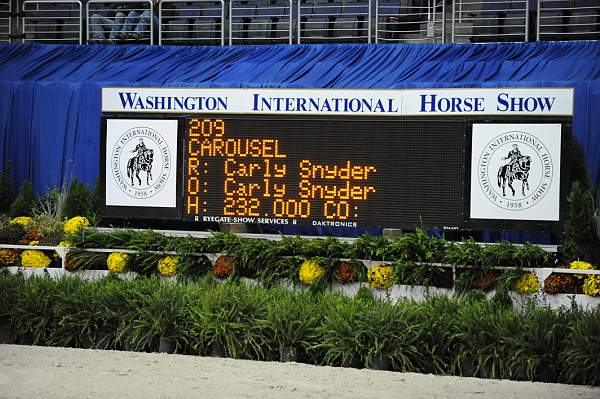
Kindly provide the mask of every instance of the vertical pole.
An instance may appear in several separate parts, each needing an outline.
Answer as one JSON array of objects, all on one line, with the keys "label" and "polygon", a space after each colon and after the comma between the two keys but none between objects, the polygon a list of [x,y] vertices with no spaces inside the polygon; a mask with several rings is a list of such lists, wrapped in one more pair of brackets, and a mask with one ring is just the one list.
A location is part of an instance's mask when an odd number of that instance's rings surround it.
[{"label": "vertical pole", "polygon": [[451,31],[452,29],[451,36],[451,42],[454,43],[455,43],[455,18],[456,0],[452,0],[452,8]]},{"label": "vertical pole", "polygon": [[374,21],[375,25],[375,43],[378,43],[379,22],[378,20],[379,16],[379,0],[375,0],[375,17]]},{"label": "vertical pole", "polygon": [[525,40],[523,41],[528,42],[529,40],[529,0],[525,0]]},{"label": "vertical pole", "polygon": [[537,13],[536,40],[539,41],[540,39],[540,27],[541,17],[540,19],[541,13],[541,0],[537,0]]}]

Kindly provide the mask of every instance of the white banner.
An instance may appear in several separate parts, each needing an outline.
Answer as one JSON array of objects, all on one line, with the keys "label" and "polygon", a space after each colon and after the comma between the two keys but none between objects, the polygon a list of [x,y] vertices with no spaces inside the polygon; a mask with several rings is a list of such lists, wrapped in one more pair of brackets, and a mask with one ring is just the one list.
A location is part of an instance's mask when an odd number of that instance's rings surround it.
[{"label": "white banner", "polygon": [[224,89],[202,88],[165,88],[107,87],[102,89],[102,112],[181,113],[243,114],[281,114],[383,116],[500,115],[560,116],[573,115],[573,89],[551,88],[490,88],[385,90],[323,89]]},{"label": "white banner", "polygon": [[548,221],[559,221],[561,133],[561,124],[474,124],[472,141],[471,192],[470,217],[476,219],[502,219]]},{"label": "white banner", "polygon": [[162,207],[168,207],[172,208],[176,206],[177,158],[177,120],[112,119],[108,119],[106,133],[106,206]]}]

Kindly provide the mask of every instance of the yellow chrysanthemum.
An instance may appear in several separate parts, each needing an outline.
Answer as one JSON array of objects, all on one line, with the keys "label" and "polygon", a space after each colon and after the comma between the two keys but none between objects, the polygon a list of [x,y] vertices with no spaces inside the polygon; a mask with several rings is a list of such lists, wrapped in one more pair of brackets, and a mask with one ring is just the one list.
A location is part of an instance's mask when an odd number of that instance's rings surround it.
[{"label": "yellow chrysanthemum", "polygon": [[89,227],[90,223],[88,219],[84,217],[80,216],[75,216],[67,221],[64,225],[64,232],[68,234],[72,234],[77,232],[84,228],[85,228]]},{"label": "yellow chrysanthemum", "polygon": [[10,224],[18,224],[24,227],[32,222],[34,220],[30,217],[26,216],[18,216],[20,217],[16,217],[11,220],[10,219]]},{"label": "yellow chrysanthemum", "polygon": [[583,285],[583,293],[590,296],[600,296],[600,275],[589,275],[586,279]]},{"label": "yellow chrysanthemum", "polygon": [[31,241],[30,241],[28,245],[31,246],[37,246],[39,245],[39,241],[35,240]]},{"label": "yellow chrysanthemum", "polygon": [[170,277],[176,275],[176,267],[179,261],[179,257],[173,256],[168,256],[163,258],[158,261],[158,270],[161,275],[166,277]]},{"label": "yellow chrysanthemum", "polygon": [[315,261],[311,260],[305,260],[302,264],[299,271],[299,278],[301,282],[307,285],[312,285],[319,281],[321,277],[325,274],[325,269],[321,266]]},{"label": "yellow chrysanthemum", "polygon": [[51,262],[50,258],[47,257],[42,251],[38,250],[25,250],[21,256],[21,262],[24,267],[39,268],[44,268],[48,267]]},{"label": "yellow chrysanthemum", "polygon": [[533,273],[526,273],[517,280],[514,285],[513,289],[517,292],[523,294],[530,294],[538,292],[539,288],[539,282],[536,275]]},{"label": "yellow chrysanthemum", "polygon": [[128,255],[124,253],[114,252],[108,256],[107,261],[108,271],[115,273],[121,273],[126,271],[127,265]]},{"label": "yellow chrysanthemum", "polygon": [[374,288],[381,289],[385,289],[390,288],[394,284],[395,280],[395,273],[393,267],[386,264],[381,264],[372,268],[367,271],[367,278],[370,286]]},{"label": "yellow chrysanthemum", "polygon": [[[572,261],[570,265],[570,269],[583,270],[592,270],[596,269],[589,263],[584,261]],[[587,275],[579,274],[574,275],[579,279],[583,279],[587,277]]]}]

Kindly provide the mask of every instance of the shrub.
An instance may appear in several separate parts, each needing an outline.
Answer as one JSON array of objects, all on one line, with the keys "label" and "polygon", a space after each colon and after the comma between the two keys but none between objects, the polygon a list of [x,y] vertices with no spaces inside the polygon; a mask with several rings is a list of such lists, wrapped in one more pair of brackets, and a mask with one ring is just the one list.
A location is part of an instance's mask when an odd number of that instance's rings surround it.
[{"label": "shrub", "polygon": [[73,178],[69,187],[62,209],[62,218],[72,218],[76,216],[85,216],[89,214],[90,210],[90,192],[87,185],[78,181],[76,178]]},{"label": "shrub", "polygon": [[98,176],[95,180],[91,194],[90,201],[90,215],[96,219],[96,224],[99,220],[99,216],[101,207],[103,206],[105,201],[103,193],[104,189],[101,181]]},{"label": "shrub", "polygon": [[33,216],[33,211],[35,207],[35,201],[33,193],[32,182],[25,180],[21,186],[19,193],[13,202],[10,207],[10,214],[12,217],[25,216]]},{"label": "shrub", "polygon": [[14,199],[14,196],[12,188],[12,172],[11,161],[6,161],[4,169],[0,173],[0,213],[9,213],[11,205]]},{"label": "shrub", "polygon": [[586,259],[595,264],[600,263],[600,239],[594,215],[595,208],[594,203],[594,196],[592,191],[587,184],[576,181],[572,185],[570,194],[568,198],[568,207],[565,225],[564,253],[568,260]]}]

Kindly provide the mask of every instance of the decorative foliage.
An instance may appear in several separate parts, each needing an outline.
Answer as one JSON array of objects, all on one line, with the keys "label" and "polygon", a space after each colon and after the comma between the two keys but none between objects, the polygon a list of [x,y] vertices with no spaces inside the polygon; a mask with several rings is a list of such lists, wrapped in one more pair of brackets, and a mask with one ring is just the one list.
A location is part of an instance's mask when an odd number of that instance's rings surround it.
[{"label": "decorative foliage", "polygon": [[[589,263],[584,261],[574,261],[570,263],[570,269],[581,270],[592,270],[596,269]],[[588,275],[579,274],[574,275],[579,279],[581,280],[585,279]]]},{"label": "decorative foliage", "polygon": [[114,252],[108,256],[107,261],[108,271],[115,273],[122,273],[126,271],[127,267],[128,255],[124,253]]},{"label": "decorative foliage", "polygon": [[513,290],[519,293],[524,294],[530,294],[535,293],[539,291],[539,283],[537,277],[533,272],[524,274],[514,283]]},{"label": "decorative foliage", "polygon": [[161,275],[166,277],[170,277],[176,275],[176,268],[179,261],[179,257],[173,256],[167,256],[162,258],[158,262],[158,270]]},{"label": "decorative foliage", "polygon": [[5,248],[0,248],[0,265],[4,266],[8,266],[16,264],[18,259],[18,251],[13,249]]},{"label": "decorative foliage", "polygon": [[345,284],[352,283],[356,282],[358,277],[356,271],[354,270],[354,266],[352,262],[346,261],[341,261],[335,266],[334,271],[334,275],[337,281],[341,284]]},{"label": "decorative foliage", "polygon": [[396,277],[394,271],[393,267],[384,263],[377,266],[373,267],[367,271],[367,277],[369,285],[374,288],[381,289],[387,289],[391,287],[395,282]]},{"label": "decorative foliage", "polygon": [[235,268],[235,261],[231,257],[227,256],[220,256],[216,259],[214,267],[212,272],[214,277],[219,279],[226,278],[231,276]]},{"label": "decorative foliage", "polygon": [[299,271],[299,278],[302,283],[309,286],[313,285],[319,281],[324,275],[326,270],[314,260],[305,260],[301,265]]},{"label": "decorative foliage", "polygon": [[586,279],[583,285],[583,293],[590,296],[600,296],[600,275],[589,275]]},{"label": "decorative foliage", "polygon": [[70,234],[76,233],[85,228],[89,227],[90,223],[86,217],[80,216],[76,216],[66,221],[64,225],[64,229],[65,233]]},{"label": "decorative foliage", "polygon": [[39,268],[45,268],[49,266],[51,262],[50,258],[47,257],[42,251],[38,250],[25,250],[21,256],[21,262],[24,267]]}]

